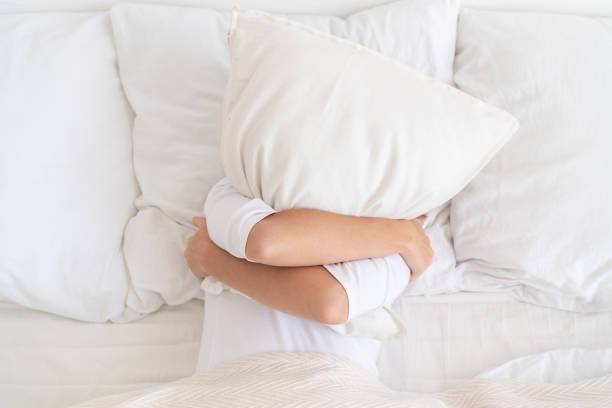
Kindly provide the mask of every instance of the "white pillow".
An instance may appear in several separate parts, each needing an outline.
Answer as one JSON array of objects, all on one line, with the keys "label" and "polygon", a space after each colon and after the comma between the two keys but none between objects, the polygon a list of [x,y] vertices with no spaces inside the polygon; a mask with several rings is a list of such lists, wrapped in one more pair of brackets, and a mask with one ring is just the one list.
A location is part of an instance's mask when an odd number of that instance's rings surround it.
[{"label": "white pillow", "polygon": [[452,229],[463,289],[472,291],[507,290],[521,300],[542,305],[577,311],[612,311],[612,159],[612,117],[611,112],[612,74],[612,19],[592,18],[551,14],[490,12],[465,10],[460,19],[455,81],[461,89],[513,113],[521,123],[520,131],[469,186],[452,201]]},{"label": "white pillow", "polygon": [[121,246],[123,230],[128,219],[134,214],[133,201],[137,194],[131,156],[131,112],[122,90],[116,66],[116,57],[108,15],[97,13],[50,13],[46,14],[0,14],[0,171],[0,300],[8,300],[33,308],[88,321],[122,320],[128,283]]},{"label": "white pillow", "polygon": [[392,59],[359,45],[294,22],[257,11],[236,9],[230,31],[231,70],[224,100],[221,152],[225,173],[234,186],[245,196],[261,198],[277,210],[296,208],[314,208],[350,215],[412,219],[442,204],[464,187],[507,141],[516,129],[517,121],[508,114]]},{"label": "white pillow", "polygon": [[[188,237],[194,232],[190,217],[202,214],[203,203],[210,187],[223,176],[219,153],[219,140],[221,133],[221,105],[229,72],[229,57],[227,45],[229,13],[205,9],[129,4],[114,6],[111,13],[118,53],[122,84],[136,114],[133,136],[135,170],[142,192],[137,201],[138,215],[131,220],[126,231],[124,248],[133,285],[128,296],[128,307],[142,313],[151,312],[164,303],[178,304],[200,294],[199,288],[183,259],[183,251]],[[410,0],[367,10],[344,19],[318,16],[294,16],[290,17],[320,30],[352,40],[412,66],[424,73],[445,81],[451,81],[458,5],[456,1],[438,0]],[[432,228],[440,246],[439,254],[444,254],[432,268],[438,267],[439,275],[428,272],[431,277],[452,274],[455,262],[447,235],[448,223],[448,207],[432,215],[437,224]],[[432,288],[442,291],[450,279],[440,278],[427,281],[424,276],[414,288],[417,292]]]}]

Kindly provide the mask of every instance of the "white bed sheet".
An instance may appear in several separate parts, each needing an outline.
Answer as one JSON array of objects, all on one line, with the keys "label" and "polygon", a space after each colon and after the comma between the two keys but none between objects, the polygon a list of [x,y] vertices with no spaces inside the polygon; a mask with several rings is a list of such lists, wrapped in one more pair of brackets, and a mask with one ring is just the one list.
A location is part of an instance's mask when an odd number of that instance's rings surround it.
[{"label": "white bed sheet", "polygon": [[[203,306],[201,301],[195,300],[183,306],[167,307],[139,321],[127,324],[104,324],[84,323],[0,302],[0,407],[62,407],[99,396],[143,388],[191,375],[195,367],[200,342]],[[381,380],[393,389],[430,392],[446,389],[515,358],[555,349],[572,347],[603,348],[612,346],[612,313],[580,314],[539,307],[519,302],[506,295],[494,294],[463,293],[428,297],[407,297],[399,299],[393,309],[404,318],[409,330],[405,338],[388,342],[384,345],[379,362]]]},{"label": "white bed sheet", "polygon": [[612,312],[584,314],[542,307],[520,302],[505,294],[460,293],[427,298],[419,297],[401,297],[394,305],[394,310],[403,317],[409,334],[404,338],[387,342],[383,348],[378,364],[382,381],[394,390],[426,392],[438,391],[458,386],[463,380],[474,377],[484,371],[496,367],[516,358],[562,348],[580,347],[592,349],[612,347]]},{"label": "white bed sheet", "polygon": [[595,349],[575,348],[564,348],[519,358],[479,374],[477,378],[516,380],[535,382],[541,382],[553,384],[572,384],[586,380],[605,376],[612,373],[612,348]]},{"label": "white bed sheet", "polygon": [[101,396],[143,388],[170,381],[193,374],[200,343],[203,308],[203,301],[194,300],[184,305],[175,307],[164,307],[158,312],[130,324],[87,323],[28,309],[6,303],[0,303],[0,407],[6,408],[27,407],[66,407],[78,402]]}]

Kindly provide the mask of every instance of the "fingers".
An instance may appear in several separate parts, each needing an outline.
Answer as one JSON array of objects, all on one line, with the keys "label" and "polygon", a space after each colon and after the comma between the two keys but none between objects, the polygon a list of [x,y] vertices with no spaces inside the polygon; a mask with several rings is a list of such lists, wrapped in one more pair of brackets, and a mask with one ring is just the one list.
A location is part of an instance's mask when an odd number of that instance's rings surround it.
[{"label": "fingers", "polygon": [[427,219],[427,215],[422,215],[416,218],[416,220],[420,223],[421,227],[423,226],[426,219]]},{"label": "fingers", "polygon": [[192,220],[193,224],[200,229],[204,227],[206,225],[205,223],[205,219],[201,217],[193,217]]},{"label": "fingers", "polygon": [[422,275],[422,273],[416,273],[413,271],[411,271],[410,280],[409,278],[409,283],[412,283]]},{"label": "fingers", "polygon": [[425,271],[425,269],[422,269],[422,268],[418,270],[411,269],[411,273],[409,281],[409,283],[412,283],[418,279]]}]

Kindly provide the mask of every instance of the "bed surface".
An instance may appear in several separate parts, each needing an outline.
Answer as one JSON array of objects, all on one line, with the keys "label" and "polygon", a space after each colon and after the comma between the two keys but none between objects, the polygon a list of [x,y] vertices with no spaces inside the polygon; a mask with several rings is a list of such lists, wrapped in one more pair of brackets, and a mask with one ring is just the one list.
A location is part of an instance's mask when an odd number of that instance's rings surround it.
[{"label": "bed surface", "polygon": [[200,343],[203,308],[203,301],[194,300],[184,305],[175,307],[164,306],[161,311],[129,324],[87,323],[23,308],[16,305],[0,302],[0,407],[64,407],[94,397],[138,389],[192,375],[195,366]]},{"label": "bed surface", "polygon": [[[127,324],[105,324],[85,323],[23,308],[7,303],[0,304],[0,361],[9,363],[0,365],[0,392],[3,407],[65,407],[94,397],[144,388],[191,375],[195,367],[200,342],[203,306],[202,301],[194,300],[182,306],[167,307],[141,320]],[[518,302],[505,295],[493,294],[462,293],[453,295],[400,298],[393,307],[404,319],[409,329],[407,337],[385,343],[379,362],[381,380],[393,389],[428,392],[446,389],[515,358],[558,348],[573,347],[601,348],[610,346],[612,335],[612,313],[580,314],[539,307]]]},{"label": "bed surface", "polygon": [[434,392],[457,386],[462,380],[474,377],[484,371],[498,366],[515,358],[562,348],[580,347],[589,348],[603,348],[612,346],[612,313],[578,313],[537,306],[517,301],[505,294],[459,293],[460,294],[425,297],[401,297],[394,305],[394,310],[402,316],[408,328],[408,335],[404,338],[387,342],[382,350],[379,362],[381,380],[393,389],[407,391]]}]

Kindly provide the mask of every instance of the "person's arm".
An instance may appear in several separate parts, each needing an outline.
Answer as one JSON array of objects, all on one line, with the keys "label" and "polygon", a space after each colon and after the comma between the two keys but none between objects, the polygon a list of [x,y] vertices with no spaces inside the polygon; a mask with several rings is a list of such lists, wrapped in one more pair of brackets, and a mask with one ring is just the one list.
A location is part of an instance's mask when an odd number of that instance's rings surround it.
[{"label": "person's arm", "polygon": [[397,220],[382,218],[347,216],[324,211],[308,209],[294,209],[277,212],[260,199],[250,199],[241,195],[227,179],[223,179],[212,188],[207,198],[204,211],[207,220],[210,237],[216,244],[238,258],[244,258],[254,262],[277,266],[303,266],[320,265],[358,259],[382,257],[398,253],[409,253],[422,234],[422,219],[408,220]]},{"label": "person's arm", "polygon": [[371,258],[323,265],[331,275],[335,277],[345,290],[348,304],[348,314],[346,320],[350,320],[384,306],[389,307],[404,291],[411,280],[411,271],[399,253],[385,257]]},{"label": "person's arm", "polygon": [[383,257],[407,251],[420,227],[417,220],[399,220],[383,218],[349,216],[314,209],[291,209],[271,214],[254,225],[248,237],[246,248],[246,257],[257,262],[271,265],[292,266],[319,265],[361,259]]},{"label": "person's arm", "polygon": [[203,218],[195,217],[193,221],[199,228],[198,232],[189,239],[184,255],[191,270],[199,278],[209,275],[269,307],[292,315],[327,324],[340,324],[346,322],[348,315],[348,298],[343,286],[322,266],[290,267],[279,267],[260,264],[237,258],[217,246],[209,237],[206,222]]},{"label": "person's arm", "polygon": [[[337,324],[392,302],[404,289],[409,281],[416,279],[431,262],[432,253],[427,236],[422,231],[422,220],[415,220],[414,235],[401,255],[396,254],[377,258],[367,258],[354,261],[327,263],[324,270],[321,266],[298,268],[250,268],[247,261],[232,275],[232,271],[211,269],[211,274],[219,280],[269,306],[282,311],[326,323]],[[207,238],[238,258],[246,258],[247,241],[252,241],[252,230],[271,215],[279,214],[261,200],[244,197],[225,179],[216,184],[209,194],[205,207],[206,220],[196,217],[194,223],[207,225]],[[281,287],[283,293],[301,293],[312,299],[311,309],[304,309],[308,305],[298,296],[284,296],[277,291],[258,291],[256,286],[263,281],[258,279],[260,273],[276,277],[267,289]],[[313,274],[312,279],[316,279],[315,291],[311,294],[312,282],[302,277],[309,273]],[[288,234],[280,228],[278,239],[289,239],[292,234]],[[346,217],[347,220],[359,221],[359,217]],[[275,230],[279,225],[267,223]],[[346,242],[344,246],[350,246],[353,242]],[[281,276],[286,272],[290,272],[290,276]],[[289,219],[285,218],[279,221],[284,223]],[[413,265],[412,272],[407,264]],[[205,264],[211,259],[204,259]],[[315,233],[311,227],[310,234]],[[312,307],[317,311],[315,316]],[[228,271],[232,276],[226,276]]]}]

